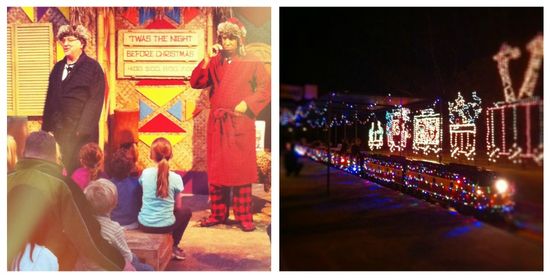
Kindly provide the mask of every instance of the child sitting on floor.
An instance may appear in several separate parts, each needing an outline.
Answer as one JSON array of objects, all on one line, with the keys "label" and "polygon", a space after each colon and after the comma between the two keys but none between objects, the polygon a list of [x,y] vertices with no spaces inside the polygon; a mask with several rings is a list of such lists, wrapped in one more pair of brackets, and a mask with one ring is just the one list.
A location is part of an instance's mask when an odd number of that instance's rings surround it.
[{"label": "child sitting on floor", "polygon": [[118,194],[118,204],[115,209],[111,212],[111,219],[117,222],[126,229],[138,229],[138,214],[141,208],[142,202],[142,188],[140,185],[137,177],[130,176],[130,173],[134,166],[133,156],[128,149],[121,148],[113,154],[111,162],[111,169],[110,173],[112,177],[110,179],[116,186]]},{"label": "child sitting on floor", "polygon": [[173,157],[171,143],[163,137],[159,137],[153,141],[150,154],[151,159],[157,163],[156,167],[152,167],[144,169],[139,179],[139,181],[143,188],[143,198],[141,211],[138,216],[139,226],[142,231],[149,233],[172,233],[173,241],[173,257],[179,260],[185,260],[185,255],[183,250],[178,247],[180,241],[187,226],[192,214],[190,209],[182,206],[182,199],[179,193],[184,190],[181,176],[169,170],[169,160]]},{"label": "child sitting on floor", "polygon": [[101,236],[113,246],[119,250],[127,262],[131,262],[137,271],[151,271],[154,269],[149,265],[139,262],[137,256],[133,255],[128,245],[125,237],[124,230],[117,222],[111,220],[109,216],[111,212],[117,205],[117,191],[115,185],[107,179],[102,178],[91,182],[85,189],[84,193],[87,199],[96,212],[96,218],[101,226]]},{"label": "child sitting on floor", "polygon": [[71,177],[74,182],[83,190],[87,187],[89,182],[96,180],[99,178],[103,178],[107,177],[102,173],[103,159],[103,152],[96,143],[88,143],[81,147],[79,154],[80,159],[80,163],[82,167],[75,170]]}]

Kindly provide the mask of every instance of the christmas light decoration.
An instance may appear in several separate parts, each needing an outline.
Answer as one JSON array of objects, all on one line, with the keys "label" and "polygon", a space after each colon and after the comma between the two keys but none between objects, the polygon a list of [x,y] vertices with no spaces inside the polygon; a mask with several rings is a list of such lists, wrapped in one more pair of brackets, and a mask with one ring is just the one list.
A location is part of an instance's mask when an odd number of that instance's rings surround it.
[{"label": "christmas light decoration", "polygon": [[456,159],[460,157],[461,155],[465,157],[469,160],[473,160],[476,153],[476,120],[479,116],[482,110],[481,105],[481,99],[477,96],[476,92],[472,92],[472,97],[473,101],[467,103],[462,96],[460,92],[458,92],[458,96],[454,103],[449,101],[449,112],[451,157]]},{"label": "christmas light decoration", "polygon": [[403,165],[406,163],[401,163],[394,161],[388,159],[381,156],[364,156],[363,159],[363,169],[366,177],[380,181],[388,183],[402,183],[403,175]]},{"label": "christmas light decoration", "polygon": [[[509,61],[520,57],[520,49],[512,48],[504,43],[499,51],[493,58],[497,63],[503,86],[504,96],[504,101],[496,102],[493,107],[487,108],[487,134],[486,139],[488,160],[494,162],[501,158],[505,158],[514,163],[522,163],[526,160],[530,160],[542,166],[543,154],[543,101],[537,97],[533,95],[539,74],[543,56],[543,35],[538,35],[529,42],[526,48],[531,55],[524,76],[522,85],[517,96],[513,88],[509,70]],[[523,132],[519,132],[518,126],[525,126]]]},{"label": "christmas light decoration", "polygon": [[[388,185],[404,192],[450,205],[456,208],[462,208],[466,207],[474,209],[480,213],[510,213],[514,207],[513,196],[515,192],[513,185],[503,178],[492,172],[485,171],[466,166],[456,166],[412,160],[401,157],[391,157],[379,155],[371,155],[363,154],[355,157],[335,153],[331,160],[331,166],[348,172],[360,177],[367,178],[384,185]],[[326,149],[309,148],[304,146],[308,157],[315,161],[321,162],[326,161],[327,154]]]},{"label": "christmas light decoration", "polygon": [[514,191],[507,181],[497,176],[492,172],[480,171],[472,172],[472,171],[456,169],[446,165],[415,161],[407,164],[405,179],[405,185],[409,190],[413,190],[423,196],[443,202],[458,207],[464,206],[474,208],[479,211],[504,213],[513,211],[514,203],[512,199]]},{"label": "christmas light decoration", "polygon": [[419,115],[415,115],[413,118],[414,133],[413,142],[413,150],[415,154],[421,152],[426,155],[430,153],[439,154],[442,149],[441,147],[443,138],[442,129],[442,121],[440,113],[434,113],[434,109],[427,109],[421,110]]},{"label": "christmas light decoration", "polygon": [[[291,125],[299,126],[303,124],[302,122],[304,121],[312,127],[317,128],[324,127],[326,123],[326,107],[322,108],[318,108],[313,101],[304,106],[298,106],[294,112],[293,112],[286,108],[281,109],[280,122],[282,126]],[[314,120],[310,119],[310,115],[312,119]]]},{"label": "christmas light decoration", "polygon": [[381,149],[383,145],[383,133],[384,131],[381,125],[381,121],[376,121],[376,126],[374,122],[371,123],[371,127],[368,132],[369,136],[368,141],[368,145],[371,151],[375,149]]},{"label": "christmas light decoration", "polygon": [[387,137],[388,145],[390,152],[398,151],[402,151],[406,148],[407,144],[407,140],[411,137],[409,128],[410,117],[409,119],[410,110],[407,108],[399,108],[391,111],[386,112],[386,133]]}]

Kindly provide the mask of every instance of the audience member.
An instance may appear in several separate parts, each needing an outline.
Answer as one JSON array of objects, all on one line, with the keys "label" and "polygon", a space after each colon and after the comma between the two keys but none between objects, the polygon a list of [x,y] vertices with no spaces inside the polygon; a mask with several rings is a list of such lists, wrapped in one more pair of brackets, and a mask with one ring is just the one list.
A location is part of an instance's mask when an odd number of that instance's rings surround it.
[{"label": "audience member", "polygon": [[96,143],[87,143],[80,148],[79,155],[79,160],[82,167],[79,168],[74,171],[71,177],[76,184],[83,190],[85,189],[89,182],[95,180],[99,178],[106,178],[102,171],[103,163],[103,152]]},{"label": "audience member", "polygon": [[[48,214],[53,212],[51,210],[43,212],[48,217],[43,217],[30,233],[27,243],[23,245],[23,249],[19,251],[16,258],[12,263],[10,270],[15,271],[59,271],[59,264],[56,255],[44,245],[47,233],[43,232],[48,229],[48,224],[47,220],[52,216]],[[10,192],[8,204],[9,207],[16,205],[14,201],[20,198],[32,198],[40,196],[41,192],[36,189],[28,187],[20,187]]]},{"label": "audience member", "polygon": [[111,213],[111,219],[117,222],[125,228],[128,229],[134,229],[138,228],[138,214],[141,208],[142,202],[142,188],[140,185],[137,177],[130,176],[130,172],[134,167],[134,157],[129,149],[121,148],[113,154],[111,162],[111,180],[116,186],[118,194],[118,203],[115,209]]},{"label": "audience member", "polygon": [[61,166],[57,164],[58,154],[54,137],[45,131],[32,132],[27,139],[23,159],[18,162],[14,171],[7,176],[8,195],[7,232],[8,266],[16,259],[17,255],[30,240],[32,234],[42,221],[46,221],[48,225],[40,230],[45,239],[39,245],[46,247],[58,258],[59,270],[73,270],[77,259],[82,257],[106,270],[122,270],[125,264],[123,257],[117,249],[110,245],[101,237],[99,224],[91,214],[89,205],[82,192],[71,180],[61,175]]},{"label": "audience member", "polygon": [[117,206],[117,191],[115,185],[107,179],[102,178],[91,182],[84,191],[84,193],[87,199],[96,212],[96,218],[101,226],[101,233],[102,237],[119,250],[125,259],[127,263],[131,263],[135,270],[142,271],[150,271],[154,270],[151,266],[140,262],[137,256],[133,255],[127,243],[124,232],[124,228],[120,226],[117,222],[110,220],[110,212]]},{"label": "audience member", "polygon": [[149,233],[166,233],[171,232],[173,239],[173,257],[179,260],[185,260],[185,255],[182,249],[178,246],[192,214],[190,209],[182,206],[182,198],[179,193],[183,191],[184,187],[181,176],[169,170],[169,160],[173,157],[172,147],[169,141],[163,137],[159,137],[152,142],[150,158],[157,163],[156,167],[152,167],[144,169],[139,181],[143,188],[142,208],[138,216],[139,228],[143,231]]}]

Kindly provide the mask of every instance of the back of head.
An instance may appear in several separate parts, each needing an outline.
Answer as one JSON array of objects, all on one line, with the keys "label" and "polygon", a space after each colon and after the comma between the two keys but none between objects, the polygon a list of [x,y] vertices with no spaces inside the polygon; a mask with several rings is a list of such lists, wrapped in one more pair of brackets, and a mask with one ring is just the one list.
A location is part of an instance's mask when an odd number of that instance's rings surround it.
[{"label": "back of head", "polygon": [[103,163],[103,152],[96,143],[87,143],[80,148],[79,157],[82,165],[89,170],[90,174],[90,180],[94,180],[97,179]]},{"label": "back of head", "polygon": [[111,161],[110,171],[112,176],[118,179],[123,179],[128,177],[135,164],[133,155],[131,149],[119,148],[113,155]]},{"label": "back of head", "polygon": [[151,148],[151,157],[157,164],[158,171],[157,180],[157,197],[164,198],[168,196],[168,189],[169,165],[168,160],[172,158],[172,147],[170,142],[166,138],[160,137],[153,141]]},{"label": "back of head", "polygon": [[87,199],[95,211],[97,215],[107,215],[116,207],[118,200],[118,195],[116,187],[112,182],[106,179],[101,178],[94,181],[91,181],[89,185],[85,188],[84,193]]},{"label": "back of head", "polygon": [[132,161],[137,164],[139,156],[139,152],[137,147],[137,143],[133,142],[128,142],[130,143],[125,143],[120,145],[120,149],[124,149],[127,153],[128,154],[132,157]]},{"label": "back of head", "polygon": [[22,155],[26,158],[35,158],[47,160],[54,162],[58,161],[57,160],[57,151],[56,142],[54,138],[50,133],[43,131],[37,131],[31,133],[27,138],[25,145],[24,155]]},{"label": "back of head", "polygon": [[168,160],[172,158],[172,148],[171,144],[168,140],[163,137],[159,137],[154,140],[151,146],[151,159],[158,163],[164,159]]}]

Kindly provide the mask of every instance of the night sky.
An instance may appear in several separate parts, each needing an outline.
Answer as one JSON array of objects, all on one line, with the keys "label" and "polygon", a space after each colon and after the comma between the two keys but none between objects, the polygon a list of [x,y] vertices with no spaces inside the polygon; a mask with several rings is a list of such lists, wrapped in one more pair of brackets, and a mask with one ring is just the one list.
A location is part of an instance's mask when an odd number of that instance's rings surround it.
[{"label": "night sky", "polygon": [[[502,86],[495,62],[491,57],[498,52],[502,41],[520,48],[522,54],[521,58],[510,63],[514,89],[518,92],[529,56],[525,46],[536,34],[543,31],[543,8],[537,8],[336,8],[325,8],[280,8],[280,83],[297,85],[318,83],[321,94],[331,90],[383,95],[390,92],[398,95],[431,98],[439,96],[445,99],[456,97],[457,91],[466,92],[477,91],[480,96],[494,101],[503,99]],[[536,95],[542,95],[542,72],[536,90]]]}]

